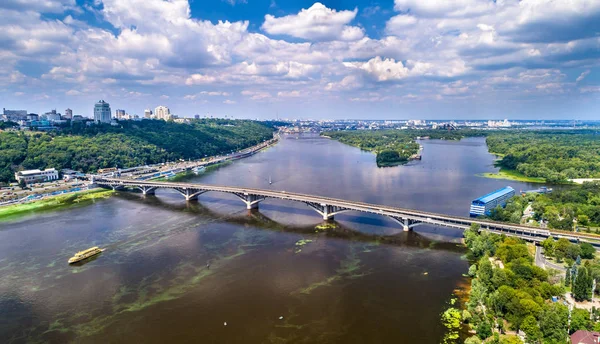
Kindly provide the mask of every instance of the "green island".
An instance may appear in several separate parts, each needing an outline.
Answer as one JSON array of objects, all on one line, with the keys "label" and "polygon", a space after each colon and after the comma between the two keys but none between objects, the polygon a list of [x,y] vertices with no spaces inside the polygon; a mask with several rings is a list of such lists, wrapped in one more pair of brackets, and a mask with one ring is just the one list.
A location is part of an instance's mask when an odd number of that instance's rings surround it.
[{"label": "green island", "polygon": [[6,183],[14,179],[14,172],[25,169],[41,169],[52,167],[58,170],[68,168],[85,172],[92,172],[98,169],[117,166],[123,168],[183,159],[197,159],[221,154],[249,147],[273,137],[274,123],[243,120],[211,119],[197,119],[188,124],[152,120],[132,121],[119,121],[117,126],[106,125],[84,126],[79,123],[50,132],[26,132],[6,131],[0,132],[0,182]]},{"label": "green island", "polygon": [[414,140],[418,137],[428,137],[434,139],[459,140],[465,136],[471,136],[478,135],[480,131],[470,131],[466,130],[460,131],[426,130],[381,130],[377,131],[365,130],[360,131],[331,131],[322,133],[322,135],[341,142],[376,154],[376,162],[379,167],[385,167],[403,164],[414,158],[418,155],[421,146]]},{"label": "green island", "polygon": [[570,231],[577,230],[593,233],[597,232],[600,225],[600,182],[596,181],[573,186],[545,194],[530,193],[523,196],[516,196],[508,200],[505,207],[498,207],[490,212],[489,219],[506,222],[527,224],[537,226],[542,222],[549,228]]},{"label": "green island", "polygon": [[[598,294],[599,288],[592,290],[593,280],[600,278],[600,263],[595,257],[595,249],[588,244],[576,245],[565,239],[558,240],[548,239],[543,243],[546,255],[553,254],[567,260],[571,264],[566,273],[553,269],[545,270],[535,264],[534,256],[535,246],[516,238],[497,235],[482,231],[475,224],[464,233],[465,243],[468,249],[467,257],[472,263],[468,273],[471,278],[471,286],[468,298],[460,308],[452,301],[450,307],[441,315],[443,325],[447,327],[448,331],[444,339],[445,343],[456,343],[463,339],[465,343],[498,343],[509,344],[524,343],[516,334],[524,335],[527,343],[566,343],[568,339],[567,335],[578,330],[600,330],[600,313],[597,309],[588,307],[582,302],[591,299],[592,293]],[[564,303],[573,305],[569,322],[569,309]]]},{"label": "green island", "polygon": [[54,210],[67,206],[77,204],[83,205],[98,200],[106,198],[112,195],[115,191],[100,189],[91,189],[93,190],[75,192],[63,195],[50,197],[45,199],[39,200],[32,202],[18,204],[0,207],[0,221],[10,219],[19,216],[34,212]]}]

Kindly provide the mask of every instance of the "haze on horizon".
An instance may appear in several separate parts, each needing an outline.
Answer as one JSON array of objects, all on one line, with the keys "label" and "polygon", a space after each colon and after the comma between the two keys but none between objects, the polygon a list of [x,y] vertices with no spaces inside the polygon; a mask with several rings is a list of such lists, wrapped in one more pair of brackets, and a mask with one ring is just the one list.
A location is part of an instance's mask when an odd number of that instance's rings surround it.
[{"label": "haze on horizon", "polygon": [[124,109],[132,114],[143,115],[144,109],[164,105],[169,106],[174,114],[185,117],[196,114],[245,118],[332,118],[391,119],[412,118],[443,119],[597,119],[600,99],[600,1],[506,0],[342,0],[321,2],[294,0],[5,0],[0,3],[1,29],[0,48],[0,107],[42,113],[55,108],[62,113],[68,106],[77,114],[90,116],[96,100],[105,99],[114,109]]}]

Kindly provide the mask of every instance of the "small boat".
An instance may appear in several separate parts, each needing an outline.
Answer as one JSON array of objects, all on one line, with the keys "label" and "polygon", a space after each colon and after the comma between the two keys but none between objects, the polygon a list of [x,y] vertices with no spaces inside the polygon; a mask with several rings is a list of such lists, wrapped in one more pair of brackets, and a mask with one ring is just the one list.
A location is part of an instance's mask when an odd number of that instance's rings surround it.
[{"label": "small boat", "polygon": [[93,247],[86,250],[78,252],[72,257],[68,260],[68,263],[71,264],[78,262],[96,255],[104,251],[104,249],[100,249],[99,247]]}]

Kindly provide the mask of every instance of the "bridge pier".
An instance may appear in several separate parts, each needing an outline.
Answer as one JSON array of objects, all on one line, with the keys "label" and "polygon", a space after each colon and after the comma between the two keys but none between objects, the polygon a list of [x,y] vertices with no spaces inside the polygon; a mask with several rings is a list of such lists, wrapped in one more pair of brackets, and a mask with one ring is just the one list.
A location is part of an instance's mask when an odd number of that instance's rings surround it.
[{"label": "bridge pier", "polygon": [[248,210],[257,209],[258,209],[259,205],[259,203],[265,199],[265,197],[257,195],[245,193],[235,193],[235,195],[243,201],[246,205]]},{"label": "bridge pier", "polygon": [[174,190],[175,190],[185,197],[186,201],[188,201],[197,200],[199,195],[203,194],[204,193],[208,191],[204,190],[186,188],[174,188]]},{"label": "bridge pier", "polygon": [[143,187],[138,187],[142,192],[142,193],[144,196],[149,195],[154,195],[156,190],[156,187],[151,187],[141,186]]},{"label": "bridge pier", "polygon": [[403,227],[403,231],[407,232],[409,231],[413,231],[413,227],[417,225],[418,223],[419,222],[408,219],[402,218],[401,217],[389,216],[390,218],[399,224]]},{"label": "bridge pier", "polygon": [[304,202],[306,204],[322,216],[323,220],[333,220],[335,215],[342,212],[349,210],[347,209],[322,203]]}]

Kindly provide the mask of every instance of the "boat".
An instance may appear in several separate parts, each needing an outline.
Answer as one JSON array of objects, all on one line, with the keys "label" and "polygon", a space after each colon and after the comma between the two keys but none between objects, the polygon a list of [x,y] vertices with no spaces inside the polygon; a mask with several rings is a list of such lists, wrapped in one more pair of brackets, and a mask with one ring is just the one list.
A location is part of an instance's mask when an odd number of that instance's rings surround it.
[{"label": "boat", "polygon": [[72,257],[68,260],[68,263],[71,264],[78,262],[96,255],[104,251],[104,249],[100,249],[99,247],[93,247],[86,250],[78,252]]}]

